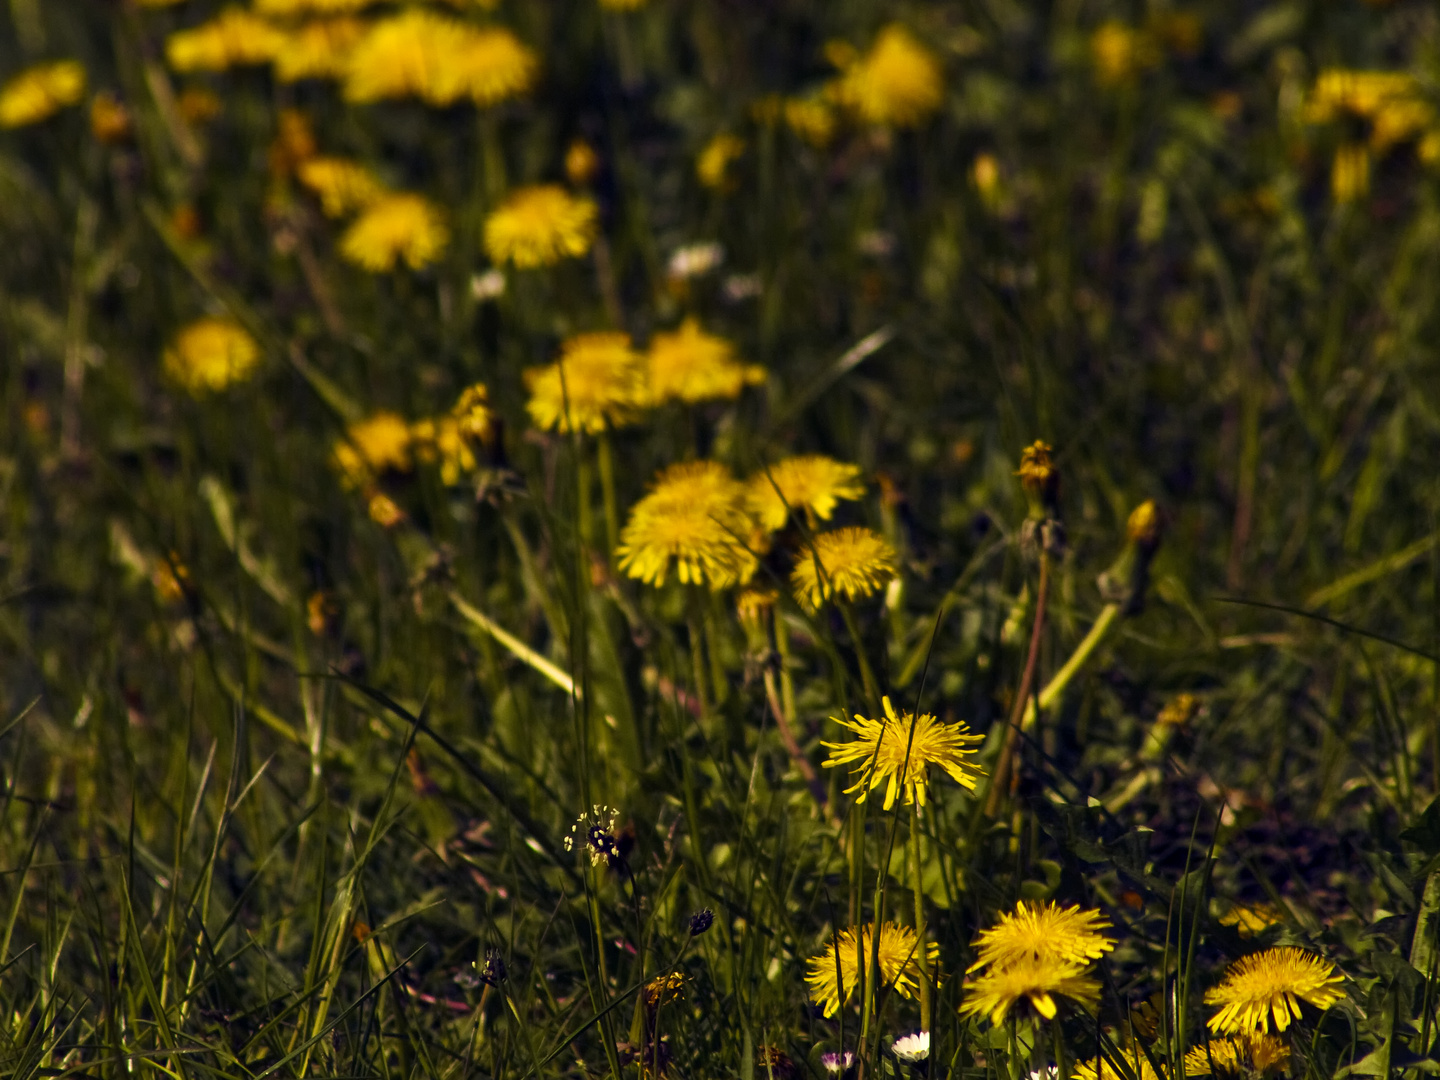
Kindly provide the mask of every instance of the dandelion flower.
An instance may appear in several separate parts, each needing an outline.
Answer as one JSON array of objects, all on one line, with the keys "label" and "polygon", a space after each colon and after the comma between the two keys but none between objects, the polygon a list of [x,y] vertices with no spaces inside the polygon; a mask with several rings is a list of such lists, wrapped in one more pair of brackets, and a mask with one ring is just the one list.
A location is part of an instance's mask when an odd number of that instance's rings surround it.
[{"label": "dandelion flower", "polygon": [[297,17],[314,14],[321,15],[350,14],[375,5],[380,0],[253,0],[253,6],[258,13],[273,17]]},{"label": "dandelion flower", "polygon": [[876,532],[864,527],[849,527],[817,535],[812,545],[801,553],[792,572],[791,587],[798,601],[812,612],[838,594],[852,600],[871,596],[893,578],[898,571],[898,558],[892,546]]},{"label": "dandelion flower", "polygon": [[319,198],[323,212],[329,217],[338,218],[370,206],[388,193],[386,187],[367,166],[350,160],[332,157],[316,157],[303,162],[299,167],[297,174],[301,183]]},{"label": "dandelion flower", "polygon": [[742,156],[745,149],[745,141],[731,134],[722,133],[713,137],[699,153],[696,163],[696,174],[702,184],[710,189],[721,189],[729,184],[728,172],[730,164]]},{"label": "dandelion flower", "polygon": [[832,753],[822,766],[829,768],[852,764],[859,777],[845,794],[860,792],[857,802],[864,802],[870,791],[887,782],[883,809],[890,810],[903,783],[906,804],[925,806],[929,767],[939,767],[965,788],[974,790],[980,770],[966,759],[976,752],[967,745],[983,741],[981,736],[971,735],[965,723],[945,724],[930,714],[897,713],[888,697],[883,698],[884,719],[868,719],[856,713],[852,722],[836,717],[834,721],[854,732],[858,738],[846,743],[821,742]]},{"label": "dandelion flower", "polygon": [[267,20],[243,9],[232,7],[224,10],[214,18],[193,28],[172,33],[166,43],[166,57],[171,67],[180,72],[221,72],[233,67],[271,63],[284,41],[285,33]]},{"label": "dandelion flower", "polygon": [[1327,960],[1298,948],[1277,948],[1246,956],[1229,967],[1222,982],[1206,992],[1204,1001],[1221,1007],[1209,1022],[1210,1030],[1222,1033],[1268,1031],[1272,1015],[1277,1031],[1284,1032],[1292,1019],[1301,1017],[1300,1000],[1326,1010],[1344,996],[1340,987],[1344,979]]},{"label": "dandelion flower", "polygon": [[284,35],[274,57],[274,69],[277,80],[285,83],[314,78],[333,79],[344,76],[352,52],[367,30],[367,24],[358,19],[342,17],[308,22]]},{"label": "dandelion flower", "polygon": [[41,122],[66,107],[76,104],[83,98],[86,85],[85,68],[76,61],[66,60],[32,66],[13,77],[0,88],[0,128],[16,128]]},{"label": "dandelion flower", "polygon": [[1027,1001],[1043,1019],[1054,1019],[1057,1009],[1055,996],[1066,997],[1091,1010],[1098,1001],[1100,990],[1099,982],[1087,976],[1085,964],[1031,955],[1005,966],[991,968],[967,984],[965,998],[960,1010],[962,1015],[988,1015],[993,1025],[1001,1025],[1013,1007],[1023,999]]},{"label": "dandelion flower", "polygon": [[[1076,1063],[1072,1074],[1073,1080],[1119,1080],[1127,1074],[1121,1072],[1112,1061],[1102,1059],[1093,1059]],[[1124,1052],[1123,1059],[1131,1074],[1138,1080],[1162,1080],[1142,1051],[1133,1046]]]},{"label": "dandelion flower", "polygon": [[516,190],[485,220],[484,240],[487,253],[495,263],[508,262],[521,269],[554,265],[564,258],[584,256],[589,250],[597,234],[598,208],[592,199],[572,195],[557,185],[534,185]]},{"label": "dandelion flower", "polygon": [[448,243],[449,233],[440,210],[424,197],[413,194],[390,194],[372,202],[340,239],[340,252],[345,258],[371,272],[391,271],[401,259],[412,269],[418,270],[435,261]]},{"label": "dandelion flower", "polygon": [[90,125],[92,134],[97,141],[106,145],[117,145],[126,142],[132,134],[133,122],[129,109],[110,91],[101,91],[92,98],[90,113]]},{"label": "dandelion flower", "polygon": [[536,55],[508,30],[500,27],[479,28],[422,10],[412,9],[376,22],[351,53],[345,84],[345,97],[354,104],[415,96],[433,106],[447,106],[467,97],[483,107],[529,91],[539,70]]},{"label": "dandelion flower", "polygon": [[[1274,904],[1264,902],[1247,905],[1236,905],[1219,916],[1219,922],[1223,925],[1235,926],[1241,937],[1251,937],[1283,921],[1285,916],[1281,909]],[[1157,722],[1164,720],[1163,711]]]},{"label": "dandelion flower", "polygon": [[763,528],[773,532],[783,528],[792,512],[802,511],[810,522],[830,519],[839,501],[860,499],[864,493],[860,467],[821,455],[803,455],[782,460],[751,477],[749,482],[752,511]]},{"label": "dandelion flower", "polygon": [[510,31],[501,27],[489,27],[482,29],[469,29],[458,41],[442,67],[438,91],[441,99],[456,100],[467,97],[479,107],[490,107],[528,92],[534,85],[539,69],[538,57]]},{"label": "dandelion flower", "polygon": [[878,971],[880,983],[908,1000],[914,995],[925,975],[921,965],[922,959],[928,968],[938,959],[939,945],[931,941],[924,946],[923,957],[914,929],[888,922],[881,925],[877,941],[873,923],[840,931],[821,954],[808,960],[806,977],[811,1001],[822,1006],[826,1017],[833,1017],[856,990],[874,952],[878,953]]},{"label": "dandelion flower", "polygon": [[489,406],[487,387],[482,383],[476,383],[463,390],[449,414],[457,421],[461,435],[477,442],[489,442],[494,428],[494,416]]},{"label": "dandelion flower", "polygon": [[1115,948],[1115,941],[1100,932],[1112,925],[1099,911],[1072,906],[1063,908],[1052,901],[1047,904],[1022,900],[1014,912],[1001,914],[998,924],[981,932],[975,940],[979,956],[969,970],[973,971],[985,966],[1006,966],[1027,957],[1083,964],[1098,959]]},{"label": "dandelion flower", "polygon": [[922,1030],[898,1038],[891,1044],[891,1050],[898,1060],[909,1065],[929,1058],[931,1037],[930,1032]]},{"label": "dandelion flower", "polygon": [[785,101],[783,107],[783,116],[788,127],[803,140],[818,149],[825,147],[833,139],[836,127],[836,118],[833,109],[823,101],[811,98],[796,98]]},{"label": "dandelion flower", "polygon": [[560,359],[548,367],[529,369],[524,377],[531,396],[526,406],[533,422],[541,429],[567,432],[577,429],[594,435],[609,426],[617,426],[631,422],[643,402],[644,387],[641,357],[634,351],[628,334],[615,332],[579,334],[563,342]]},{"label": "dandelion flower", "polygon": [[663,585],[673,564],[680,582],[687,584],[705,584],[714,590],[745,582],[753,573],[758,560],[745,544],[753,525],[745,507],[745,488],[722,464],[710,460],[675,464],[660,473],[648,494],[633,507],[616,550],[619,567],[630,576],[656,586]]},{"label": "dandelion flower", "polygon": [[1190,1076],[1216,1075],[1223,1077],[1268,1077],[1276,1075],[1289,1066],[1290,1050],[1287,1044],[1274,1034],[1247,1034],[1211,1041],[1207,1045],[1194,1046],[1184,1057],[1184,1072]]},{"label": "dandelion flower", "polygon": [[649,393],[653,401],[679,400],[691,404],[708,400],[737,398],[745,386],[763,382],[766,374],[763,367],[744,364],[736,358],[734,347],[727,339],[703,332],[694,318],[687,318],[675,333],[655,333],[648,352]]},{"label": "dandelion flower", "polygon": [[940,63],[933,53],[900,25],[892,24],[881,30],[869,52],[859,56],[842,49],[835,52],[842,61],[842,72],[830,89],[831,97],[852,112],[864,123],[878,126],[917,127],[940,107],[943,97],[943,77]]},{"label": "dandelion flower", "polygon": [[251,335],[234,319],[220,317],[204,317],[184,327],[163,355],[164,371],[173,379],[193,394],[220,390],[249,378],[260,363],[260,349]]},{"label": "dandelion flower", "polygon": [[473,473],[476,468],[476,459],[458,420],[452,416],[423,420],[411,425],[411,435],[416,458],[427,463],[439,462],[442,481],[447,486],[457,485],[463,475]]},{"label": "dandelion flower", "polygon": [[403,418],[391,412],[382,411],[348,425],[344,438],[336,442],[331,459],[344,478],[357,486],[364,484],[372,476],[386,471],[407,472],[412,468],[413,431]]},{"label": "dandelion flower", "polygon": [[1158,50],[1149,35],[1118,21],[1111,20],[1100,26],[1091,36],[1090,49],[1097,82],[1104,86],[1119,86],[1131,80],[1144,69],[1154,66],[1159,60]]}]

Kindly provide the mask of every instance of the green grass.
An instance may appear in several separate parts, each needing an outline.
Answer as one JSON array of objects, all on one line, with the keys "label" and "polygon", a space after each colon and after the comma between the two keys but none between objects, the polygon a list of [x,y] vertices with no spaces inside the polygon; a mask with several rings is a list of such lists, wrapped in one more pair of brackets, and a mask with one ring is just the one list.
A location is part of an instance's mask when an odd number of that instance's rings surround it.
[{"label": "green grass", "polygon": [[[0,139],[0,1061],[16,1078],[511,1077],[640,1075],[634,1056],[663,1046],[671,1076],[763,1076],[822,1072],[823,1050],[859,1049],[865,1076],[906,1072],[888,1046],[921,1023],[920,1003],[879,988],[829,1021],[808,1003],[804,965],[850,924],[923,916],[944,976],[932,990],[930,1076],[1021,1077],[1046,1063],[1148,1051],[1169,1076],[1206,1037],[1204,996],[1232,959],[1277,943],[1320,952],[1347,976],[1345,1000],[1292,1026],[1290,1076],[1418,1076],[1439,1068],[1440,635],[1440,176],[1407,141],[1376,157],[1369,195],[1345,204],[1330,196],[1331,157],[1349,129],[1305,122],[1304,95],[1328,66],[1404,71],[1440,106],[1440,19],[1426,0],[936,2],[655,0],[634,15],[602,14],[593,0],[504,0],[496,15],[544,58],[535,93],[485,114],[402,102],[349,107],[332,84],[276,85],[262,69],[183,77],[163,66],[164,36],[220,9],[206,0],[153,11],[73,0],[11,0],[0,16],[0,73],[71,55],[133,111],[135,139],[102,147],[80,106]],[[853,608],[803,612],[785,585],[804,527],[785,534],[760,571],[780,587],[779,635],[747,637],[730,594],[643,585],[613,570],[596,444],[531,429],[523,377],[576,331],[622,327],[643,343],[687,314],[729,338],[769,379],[731,403],[662,408],[609,435],[618,524],[665,465],[709,455],[748,477],[790,453],[825,453],[862,467],[868,493],[834,520],[878,529],[901,551],[900,585]],[[1036,438],[1055,446],[1065,543],[1051,555],[1030,693],[1047,689],[1113,599],[1096,581],[1123,554],[1131,509],[1154,498],[1165,530],[1139,593],[1046,698],[998,792],[932,775],[925,815],[855,803],[820,743],[845,736],[830,717],[875,712],[859,657],[884,695],[987,736],[977,760],[993,778],[1029,658],[1040,573],[1015,468]],[[1099,907],[1116,925],[1097,1015],[1064,1004],[1055,1023],[961,1019],[973,935],[1024,896]],[[446,207],[454,239],[434,268],[369,276],[335,254],[339,228],[266,166],[282,107],[305,112],[322,152],[354,156]],[[848,124],[821,150],[754,113],[764,95],[807,93],[831,76],[827,40],[866,45],[892,19],[909,25],[945,65],[945,103],[922,128],[883,133]],[[406,521],[385,529],[330,465],[347,421],[375,410],[434,417],[480,380],[504,425],[475,472],[448,487],[432,464],[383,480]],[[558,179],[574,136],[599,150],[603,255],[509,276],[498,301],[474,297],[483,217],[505,186]],[[251,382],[196,399],[164,378],[159,357],[180,326],[209,311],[237,317],[262,343],[263,366]],[[1131,82],[1101,85],[1090,41],[1107,19],[1160,31],[1177,8],[1199,20],[1194,53],[1165,48]],[[625,856],[610,870],[564,842],[595,805],[615,808]],[[721,130],[746,140],[728,191],[698,184],[695,155]],[[683,243],[722,242],[725,265],[683,287],[666,280],[665,261]],[[187,128],[173,96],[202,85],[220,96],[219,116]],[[1246,939],[1223,916],[1261,902],[1281,905],[1279,923]],[[686,976],[680,999],[647,1009],[641,987],[672,970]],[[768,702],[793,689],[796,760]],[[1196,703],[1184,724],[1156,722],[1181,693]],[[1000,166],[993,193],[973,180],[981,154]],[[157,569],[182,570],[180,591],[156,589]],[[198,236],[176,233],[179,207],[198,214]]]}]

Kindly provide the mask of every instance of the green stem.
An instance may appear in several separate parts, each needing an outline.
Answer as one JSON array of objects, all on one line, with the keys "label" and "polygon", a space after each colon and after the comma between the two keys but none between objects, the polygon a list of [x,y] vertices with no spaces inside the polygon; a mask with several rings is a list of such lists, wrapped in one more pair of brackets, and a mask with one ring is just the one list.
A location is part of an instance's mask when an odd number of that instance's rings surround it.
[{"label": "green stem", "polygon": [[920,840],[921,810],[918,800],[914,805],[910,838],[910,849],[916,937],[916,956],[921,972],[920,985],[921,1030],[931,1031],[932,1011],[931,988],[932,976],[926,952],[926,923],[924,905],[923,875]]},{"label": "green stem", "polygon": [[[1112,603],[1105,606],[1088,633],[1067,661],[1038,695],[1039,709],[1048,709],[1055,703],[1073,678],[1084,666],[1109,635],[1119,620],[1121,613],[1121,605]],[[1034,698],[1027,706],[1021,722],[1022,730],[1028,730],[1034,726],[1037,714]]]},{"label": "green stem", "polygon": [[[777,610],[774,617],[774,626],[776,646],[780,659],[780,678],[781,702],[785,720],[793,728],[796,718],[795,696],[793,679],[790,666],[791,655],[788,628],[783,614]],[[1440,776],[1439,768],[1436,776]]]},{"label": "green stem", "polygon": [[592,473],[589,458],[584,452],[583,446],[578,446],[576,460],[577,508],[577,523],[579,535],[582,545],[589,549],[593,542],[593,524],[591,506]]},{"label": "green stem", "polygon": [[852,644],[860,669],[864,691],[872,713],[878,713],[881,706],[880,695],[877,683],[867,657],[857,622],[851,604],[837,596],[835,601],[852,640]]},{"label": "green stem", "polygon": [[715,618],[713,594],[707,598],[704,614],[703,627],[712,683],[713,699],[717,706],[723,704],[728,695],[728,680],[725,672],[719,643],[720,637],[718,620]]},{"label": "green stem", "polygon": [[607,550],[607,561],[613,562],[615,551],[619,544],[618,535],[618,517],[615,491],[612,449],[608,429],[600,433],[597,440],[598,446],[598,462],[601,484],[606,528]]}]

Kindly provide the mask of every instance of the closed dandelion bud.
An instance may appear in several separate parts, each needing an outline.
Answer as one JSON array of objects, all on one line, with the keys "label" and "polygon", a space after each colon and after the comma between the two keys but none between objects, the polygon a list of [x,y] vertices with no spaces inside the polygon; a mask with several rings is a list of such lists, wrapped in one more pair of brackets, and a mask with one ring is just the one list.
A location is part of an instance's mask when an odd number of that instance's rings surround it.
[{"label": "closed dandelion bud", "polygon": [[1053,516],[1057,504],[1059,476],[1052,458],[1053,447],[1043,441],[1037,440],[1022,451],[1020,465],[1016,472],[1027,495],[1030,517],[1035,520],[1041,520]]},{"label": "closed dandelion bud", "polygon": [[1162,529],[1162,524],[1157,506],[1153,500],[1147,500],[1132,511],[1127,522],[1127,534],[1130,541],[1138,545],[1153,548],[1158,545]]},{"label": "closed dandelion bud", "polygon": [[567,179],[577,187],[589,186],[600,170],[600,158],[591,145],[583,139],[575,139],[568,148],[564,160],[564,169]]},{"label": "closed dandelion bud", "polygon": [[713,912],[707,908],[693,913],[689,920],[689,932],[691,937],[697,937],[707,932],[712,926],[714,919]]},{"label": "closed dandelion bud", "polygon": [[1161,516],[1153,501],[1148,499],[1133,511],[1127,523],[1127,543],[1119,557],[1097,580],[1099,591],[1106,602],[1120,604],[1126,616],[1136,614],[1143,608],[1151,561],[1159,545],[1162,529]]}]

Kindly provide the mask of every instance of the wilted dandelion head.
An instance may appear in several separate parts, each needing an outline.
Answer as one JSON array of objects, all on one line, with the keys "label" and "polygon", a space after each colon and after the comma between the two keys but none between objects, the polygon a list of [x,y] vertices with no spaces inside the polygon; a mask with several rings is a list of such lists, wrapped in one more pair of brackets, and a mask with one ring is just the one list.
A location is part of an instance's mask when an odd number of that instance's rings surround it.
[{"label": "wilted dandelion head", "polygon": [[861,56],[845,48],[831,50],[832,58],[840,61],[841,74],[829,87],[830,96],[866,124],[904,128],[918,127],[939,107],[943,99],[943,74],[937,57],[900,24],[890,24],[881,30],[869,51]]},{"label": "wilted dandelion head", "polygon": [[382,411],[348,425],[344,438],[337,441],[334,447],[332,460],[345,479],[354,486],[362,486],[375,475],[387,471],[407,472],[412,468],[412,429],[400,415],[386,411]]},{"label": "wilted dandelion head", "polygon": [[1022,486],[1028,494],[1038,497],[1049,496],[1058,480],[1058,473],[1053,460],[1053,447],[1041,440],[1037,440],[1022,451],[1019,467],[1016,472]]},{"label": "wilted dandelion head", "polygon": [[987,1015],[994,1025],[1001,1025],[1018,1002],[1026,1000],[1043,1019],[1053,1019],[1057,1013],[1056,997],[1066,997],[1088,1009],[1093,1009],[1099,1000],[1100,984],[1086,974],[1086,965],[1078,962],[1038,956],[1031,954],[1005,966],[992,967],[967,983],[965,997],[960,1010],[963,1015]]},{"label": "wilted dandelion head", "polygon": [[1284,1032],[1292,1020],[1301,1016],[1300,1001],[1307,1002],[1321,1009],[1327,1009],[1343,997],[1343,978],[1331,962],[1296,947],[1270,949],[1244,957],[1229,966],[1221,983],[1206,992],[1204,1002],[1221,1007],[1209,1021],[1210,1030],[1222,1033],[1269,1031],[1272,1016],[1277,1030]]},{"label": "wilted dandelion head", "polygon": [[831,752],[823,767],[851,766],[858,778],[845,794],[860,792],[857,802],[864,802],[870,791],[886,783],[884,809],[889,810],[903,787],[905,802],[925,805],[930,766],[941,768],[964,787],[973,791],[981,771],[968,760],[975,752],[969,745],[983,741],[981,736],[971,735],[963,721],[947,725],[930,714],[897,713],[888,697],[883,698],[884,717],[870,720],[856,713],[853,720],[833,718],[835,722],[855,733],[856,739],[845,743],[821,743]]},{"label": "wilted dandelion head", "polygon": [[753,525],[745,507],[745,488],[723,465],[712,460],[674,464],[659,474],[650,492],[635,505],[624,528],[617,551],[619,567],[630,576],[657,586],[663,585],[673,567],[681,583],[704,584],[715,590],[744,582],[753,574],[757,561],[747,544]]},{"label": "wilted dandelion head", "polygon": [[1251,937],[1283,921],[1285,915],[1279,906],[1269,903],[1258,903],[1245,905],[1238,904],[1221,914],[1218,920],[1220,924],[1234,926],[1242,937]]},{"label": "wilted dandelion head", "polygon": [[485,247],[491,259],[497,263],[508,263],[523,269],[554,265],[563,259],[584,256],[594,242],[598,227],[598,208],[591,198],[572,195],[559,185],[536,185],[517,189],[486,220],[484,228]]},{"label": "wilted dandelion head", "polygon": [[1283,1072],[1290,1063],[1290,1047],[1277,1035],[1248,1033],[1228,1038],[1212,1040],[1206,1044],[1193,1047],[1186,1055],[1184,1061],[1185,1073],[1190,1076],[1203,1076],[1214,1075],[1227,1080],[1245,1078],[1268,1078]]},{"label": "wilted dandelion head", "polygon": [[899,1037],[891,1043],[891,1051],[900,1062],[907,1064],[911,1064],[928,1059],[930,1052],[931,1035],[929,1031],[922,1030]]},{"label": "wilted dandelion head", "polygon": [[171,67],[178,72],[221,72],[233,67],[267,64],[273,60],[284,42],[285,34],[271,22],[249,11],[236,7],[229,7],[209,21],[192,28],[171,34],[166,43],[166,58]]},{"label": "wilted dandelion head", "polygon": [[1083,964],[1099,958],[1114,949],[1115,941],[1101,932],[1112,925],[1101,912],[1076,905],[1062,908],[1054,902],[1043,903],[1021,900],[1013,912],[1002,913],[997,924],[979,933],[976,938],[977,958],[970,971],[986,966],[1006,966],[1027,957]]},{"label": "wilted dandelion head", "polygon": [[818,535],[797,557],[791,580],[792,591],[803,607],[813,612],[826,602],[838,596],[853,600],[871,596],[895,577],[898,570],[898,557],[893,547],[878,533],[863,527],[847,527]]},{"label": "wilted dandelion head", "polygon": [[340,253],[349,261],[371,272],[390,272],[402,259],[410,268],[418,270],[435,261],[443,251],[449,240],[449,231],[439,208],[422,196],[408,193],[386,194],[368,205],[340,239]]},{"label": "wilted dandelion head", "polygon": [[0,89],[0,128],[12,129],[41,122],[61,110],[82,100],[86,85],[86,71],[78,61],[65,60],[35,65],[12,77]]},{"label": "wilted dandelion head", "polygon": [[749,494],[751,508],[761,526],[770,531],[777,531],[784,527],[791,513],[798,512],[812,521],[830,519],[839,501],[860,499],[864,493],[860,467],[821,455],[805,455],[783,459],[749,479]]},{"label": "wilted dandelion head", "polygon": [[260,363],[260,350],[252,336],[235,320],[222,317],[205,317],[191,323],[181,330],[162,357],[165,373],[193,394],[220,390],[249,378]]},{"label": "wilted dandelion head", "polygon": [[276,79],[281,82],[293,82],[305,79],[338,79],[344,75],[355,47],[367,32],[368,25],[360,19],[342,17],[308,22],[284,33],[274,55],[273,65]]},{"label": "wilted dandelion head", "polygon": [[693,404],[701,401],[737,398],[745,386],[761,383],[765,378],[765,368],[745,364],[736,357],[734,346],[727,339],[702,331],[694,318],[687,318],[676,332],[654,334],[648,352],[648,392],[651,400],[658,403],[673,399]]},{"label": "wilted dandelion head", "polygon": [[680,972],[673,972],[656,977],[647,982],[644,988],[644,997],[647,1007],[653,1009],[683,998],[686,982],[686,976]]},{"label": "wilted dandelion head", "polygon": [[579,334],[563,342],[560,359],[553,365],[527,370],[524,377],[531,396],[526,406],[534,425],[544,430],[600,432],[606,428],[631,423],[644,402],[644,376],[641,356],[633,349],[629,335],[617,331]]},{"label": "wilted dandelion head", "polygon": [[331,218],[344,216],[372,205],[388,193],[387,189],[370,168],[361,163],[337,157],[314,157],[301,163],[296,173],[301,183],[319,198],[323,212]]},{"label": "wilted dandelion head", "polygon": [[833,1017],[859,986],[861,972],[868,966],[872,952],[878,945],[878,969],[880,983],[886,988],[892,987],[902,998],[912,998],[924,976],[923,961],[926,967],[932,965],[938,956],[939,945],[931,941],[924,946],[923,955],[914,929],[889,922],[881,925],[877,942],[874,923],[839,931],[821,954],[808,960],[806,978],[811,1001],[823,1007],[825,1017]]},{"label": "wilted dandelion head", "polygon": [[745,148],[744,140],[732,134],[722,133],[713,137],[702,149],[696,160],[696,176],[705,187],[718,190],[729,185],[729,165],[743,155]]}]

